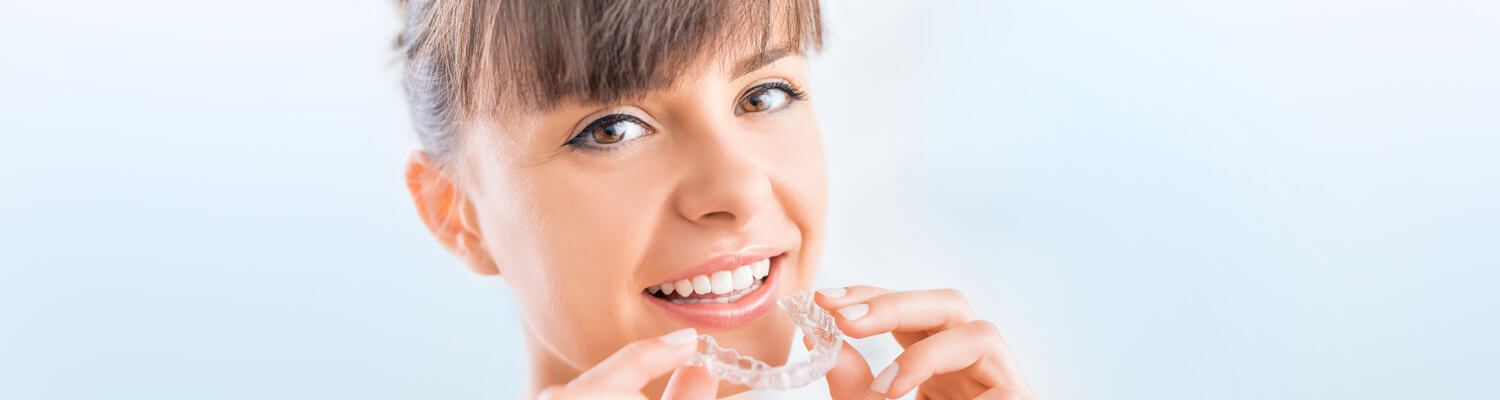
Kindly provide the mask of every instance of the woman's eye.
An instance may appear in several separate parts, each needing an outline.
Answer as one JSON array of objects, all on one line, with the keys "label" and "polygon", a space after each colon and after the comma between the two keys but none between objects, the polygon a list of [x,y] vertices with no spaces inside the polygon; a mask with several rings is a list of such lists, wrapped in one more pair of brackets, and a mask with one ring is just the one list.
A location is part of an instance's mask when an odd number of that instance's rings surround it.
[{"label": "woman's eye", "polygon": [[743,98],[737,108],[737,113],[750,113],[771,111],[782,108],[794,100],[799,100],[803,98],[803,93],[784,82],[770,82],[755,87],[749,90]]},{"label": "woman's eye", "polygon": [[651,133],[651,129],[642,121],[636,117],[624,114],[613,114],[601,118],[589,124],[569,141],[568,145],[576,147],[602,147],[628,141]]}]

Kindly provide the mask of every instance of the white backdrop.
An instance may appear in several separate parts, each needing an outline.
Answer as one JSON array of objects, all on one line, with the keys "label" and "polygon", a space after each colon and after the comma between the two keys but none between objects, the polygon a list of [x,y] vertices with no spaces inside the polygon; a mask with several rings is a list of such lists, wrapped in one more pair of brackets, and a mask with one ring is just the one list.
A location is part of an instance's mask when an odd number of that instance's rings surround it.
[{"label": "white backdrop", "polygon": [[[1495,398],[1500,269],[1500,161],[1500,6],[1483,0],[1061,1],[926,2],[833,0],[828,6],[830,41],[813,65],[815,97],[828,148],[832,180],[831,237],[820,280],[826,285],[865,283],[901,288],[957,287],[969,294],[983,316],[1001,325],[1037,390],[1048,399]],[[0,4],[0,298],[0,399],[509,398],[520,392],[526,370],[509,294],[499,281],[470,274],[429,239],[407,204],[399,177],[401,157],[413,145],[389,47],[398,26],[391,1],[13,1]],[[881,364],[896,354],[884,342],[860,344]]]}]

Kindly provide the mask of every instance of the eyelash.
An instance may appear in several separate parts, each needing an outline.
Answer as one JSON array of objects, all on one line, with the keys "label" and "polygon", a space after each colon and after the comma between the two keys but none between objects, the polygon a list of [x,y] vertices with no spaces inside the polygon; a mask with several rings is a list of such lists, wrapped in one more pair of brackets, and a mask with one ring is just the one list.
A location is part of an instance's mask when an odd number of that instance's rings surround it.
[{"label": "eyelash", "polygon": [[[572,137],[564,145],[573,150],[606,151],[617,149],[619,145],[590,145],[588,137],[594,129],[623,121],[632,121],[653,132],[655,129],[639,118],[628,114],[611,114],[599,118],[591,122]],[[805,100],[807,96],[806,92],[787,82],[778,80],[757,85],[746,90],[735,100],[735,115],[743,115],[738,106],[747,99],[764,91],[773,89],[780,90],[786,93],[789,100],[785,106],[790,106],[792,103]]]},{"label": "eyelash", "polygon": [[753,95],[765,90],[774,89],[778,89],[787,93],[792,102],[805,100],[807,96],[806,92],[784,81],[772,81],[757,85],[743,92],[736,102],[736,108],[738,108],[738,104]]},{"label": "eyelash", "polygon": [[603,145],[595,145],[589,143],[589,135],[597,128],[624,121],[631,121],[641,126],[649,131],[655,131],[652,127],[644,121],[637,117],[627,114],[616,113],[601,117],[591,122],[572,137],[565,145],[572,149],[595,150],[612,150],[619,146]]}]

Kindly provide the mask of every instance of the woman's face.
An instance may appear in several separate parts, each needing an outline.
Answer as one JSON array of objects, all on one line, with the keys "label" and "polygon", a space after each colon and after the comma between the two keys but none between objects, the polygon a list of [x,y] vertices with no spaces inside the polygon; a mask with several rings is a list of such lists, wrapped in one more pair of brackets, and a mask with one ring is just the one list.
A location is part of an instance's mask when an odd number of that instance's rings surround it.
[{"label": "woman's face", "polygon": [[811,103],[801,98],[807,81],[803,58],[798,53],[770,50],[763,59],[752,52],[691,69],[671,86],[616,105],[565,103],[542,112],[500,116],[467,131],[459,159],[464,177],[458,188],[473,212],[470,228],[485,253],[511,288],[522,313],[534,353],[532,357],[555,358],[554,371],[534,371],[538,374],[584,371],[631,341],[691,326],[716,337],[720,342],[773,364],[785,360],[790,344],[792,325],[773,305],[779,297],[810,286],[821,247],[826,201],[826,171],[820,137]]}]

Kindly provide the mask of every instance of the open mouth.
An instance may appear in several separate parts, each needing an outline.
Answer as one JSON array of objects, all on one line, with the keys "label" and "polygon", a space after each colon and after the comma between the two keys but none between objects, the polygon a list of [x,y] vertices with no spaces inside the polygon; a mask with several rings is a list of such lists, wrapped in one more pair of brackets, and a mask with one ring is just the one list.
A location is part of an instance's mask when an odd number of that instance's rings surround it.
[{"label": "open mouth", "polygon": [[732,303],[761,288],[770,275],[772,267],[771,258],[767,258],[731,269],[702,274],[672,282],[666,282],[644,289],[648,295],[675,304],[686,305],[710,303]]},{"label": "open mouth", "polygon": [[711,258],[691,270],[640,290],[640,296],[655,308],[670,317],[703,330],[730,329],[757,321],[774,307],[777,297],[780,273],[789,261],[787,254],[782,250],[769,247],[760,247]]}]

